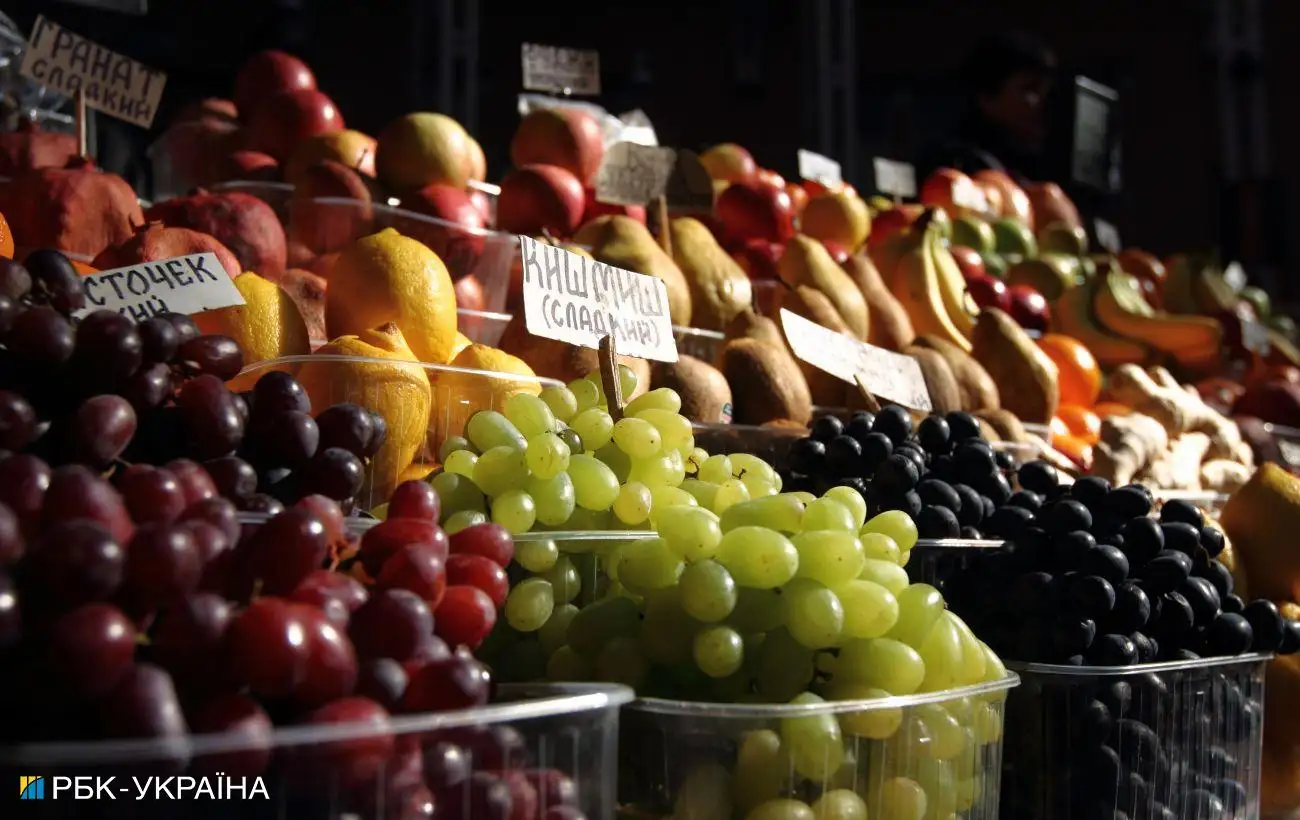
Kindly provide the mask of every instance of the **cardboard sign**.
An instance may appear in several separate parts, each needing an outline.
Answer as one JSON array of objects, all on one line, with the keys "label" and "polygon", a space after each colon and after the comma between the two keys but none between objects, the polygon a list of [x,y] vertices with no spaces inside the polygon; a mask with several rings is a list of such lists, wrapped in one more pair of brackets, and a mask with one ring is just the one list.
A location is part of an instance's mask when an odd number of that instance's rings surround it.
[{"label": "cardboard sign", "polygon": [[799,148],[798,155],[798,164],[800,177],[805,180],[819,182],[829,187],[837,187],[843,183],[841,167],[839,163],[821,154]]},{"label": "cardboard sign", "polygon": [[522,43],[523,86],[525,90],[585,96],[596,96],[600,94],[599,52],[595,51],[573,49],[527,43]]},{"label": "cardboard sign", "polygon": [[180,313],[190,315],[216,309],[245,304],[245,300],[215,254],[208,252],[98,272],[81,278],[87,306],[78,315],[104,309],[115,310],[137,322],[165,313]]},{"label": "cardboard sign", "polygon": [[664,282],[656,277],[620,269],[520,235],[526,329],[532,334],[598,350],[603,337],[612,336],[617,354],[676,363],[678,357]]},{"label": "cardboard sign", "polygon": [[1267,327],[1259,321],[1250,319],[1243,319],[1241,323],[1242,346],[1247,350],[1264,357],[1270,352],[1271,346]]},{"label": "cardboard sign", "polygon": [[1094,220],[1094,230],[1098,243],[1102,248],[1111,253],[1118,253],[1122,250],[1122,246],[1117,228],[1112,223],[1099,218]]},{"label": "cardboard sign", "polygon": [[713,203],[712,179],[692,151],[641,145],[628,141],[616,143],[606,151],[595,185],[597,200],[604,203],[623,205],[644,205],[663,195],[671,209],[678,210],[711,210]]},{"label": "cardboard sign", "polygon": [[1224,271],[1223,276],[1226,283],[1235,291],[1240,291],[1247,283],[1247,278],[1243,267],[1237,262],[1231,262]]},{"label": "cardboard sign", "polygon": [[873,167],[876,190],[882,194],[900,198],[907,198],[914,197],[917,192],[915,167],[909,163],[878,157],[873,157]]},{"label": "cardboard sign", "polygon": [[873,346],[830,330],[785,309],[781,309],[780,318],[787,339],[795,355],[803,361],[851,384],[856,384],[856,377],[861,376],[873,395],[921,411],[932,411],[932,405],[919,363],[911,357]]},{"label": "cardboard sign", "polygon": [[88,107],[146,128],[152,124],[166,83],[166,75],[98,45],[38,15],[23,56],[20,71],[23,76],[57,93],[71,97],[82,90]]}]

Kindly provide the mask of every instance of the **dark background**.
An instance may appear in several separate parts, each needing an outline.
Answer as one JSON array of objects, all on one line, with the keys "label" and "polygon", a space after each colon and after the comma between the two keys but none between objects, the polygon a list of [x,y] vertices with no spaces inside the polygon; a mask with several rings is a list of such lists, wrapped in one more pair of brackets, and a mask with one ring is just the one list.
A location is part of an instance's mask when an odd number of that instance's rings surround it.
[{"label": "dark background", "polygon": [[[170,74],[156,130],[179,103],[201,96],[227,96],[241,59],[260,48],[276,46],[296,52],[312,65],[322,89],[339,103],[349,126],[373,133],[396,115],[415,109],[443,110],[461,119],[485,146],[491,180],[504,173],[520,87],[520,44],[525,41],[600,50],[604,94],[596,100],[615,114],[638,106],[650,115],[662,144],[698,149],[726,139],[743,143],[762,164],[793,176],[797,147],[819,148],[814,127],[820,81],[812,69],[823,43],[809,29],[809,7],[853,0],[754,0],[518,3],[433,0],[152,0],[145,18],[98,11],[63,2],[24,0],[3,8],[26,31],[38,12]],[[1300,233],[1290,229],[1300,178],[1300,109],[1293,104],[1300,60],[1293,36],[1300,28],[1300,3],[1262,0],[1262,56],[1232,46],[1222,58],[1222,30],[1241,34],[1241,24],[1215,25],[1237,14],[1238,0],[1098,0],[1069,7],[1040,0],[988,0],[984,2],[858,0],[854,5],[856,157],[836,157],[857,170],[848,179],[868,188],[871,155],[910,158],[959,115],[955,69],[976,35],[1017,27],[1041,35],[1057,50],[1065,89],[1070,75],[1082,74],[1120,90],[1123,193],[1088,205],[1117,224],[1126,243],[1163,253],[1211,248],[1244,262],[1253,278],[1275,281],[1282,296],[1293,296],[1290,271],[1300,254]],[[1224,103],[1249,99],[1253,81],[1264,120],[1221,115]],[[447,75],[445,49],[477,50],[477,66]],[[1224,134],[1247,133],[1236,164],[1228,162]],[[471,98],[449,102],[448,87],[469,87]],[[1221,58],[1231,64],[1230,80],[1220,83]],[[150,135],[128,133],[143,146]]]}]

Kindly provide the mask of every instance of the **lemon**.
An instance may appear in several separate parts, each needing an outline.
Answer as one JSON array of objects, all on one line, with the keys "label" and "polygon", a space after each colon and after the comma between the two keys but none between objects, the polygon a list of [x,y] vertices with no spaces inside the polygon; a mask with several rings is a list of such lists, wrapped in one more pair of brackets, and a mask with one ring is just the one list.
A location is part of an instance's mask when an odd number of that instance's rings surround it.
[{"label": "lemon", "polygon": [[[230,336],[240,345],[246,365],[282,356],[303,355],[311,352],[308,332],[303,318],[293,299],[275,283],[253,272],[244,272],[232,280],[246,303],[192,315],[201,333]],[[247,389],[238,378],[232,381],[232,389]],[[268,370],[261,369],[245,378],[257,379]]]}]

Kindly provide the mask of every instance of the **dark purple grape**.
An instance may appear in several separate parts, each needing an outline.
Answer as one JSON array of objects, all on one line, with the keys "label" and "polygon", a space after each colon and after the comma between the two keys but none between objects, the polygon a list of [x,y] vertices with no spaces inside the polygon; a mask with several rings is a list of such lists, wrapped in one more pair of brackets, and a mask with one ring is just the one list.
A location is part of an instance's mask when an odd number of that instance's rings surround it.
[{"label": "dark purple grape", "polygon": [[362,458],[369,454],[371,441],[375,435],[374,415],[363,407],[352,403],[340,403],[327,408],[315,418],[320,432],[319,448],[342,448]]},{"label": "dark purple grape", "polygon": [[34,409],[23,395],[10,391],[0,391],[0,448],[10,451],[19,451],[25,448],[37,437],[38,420]]},{"label": "dark purple grape", "polygon": [[243,369],[243,354],[237,342],[229,337],[220,335],[203,335],[184,341],[180,346],[178,353],[179,360],[199,373],[212,375],[224,381],[234,378]]},{"label": "dark purple grape", "polygon": [[200,335],[200,332],[196,324],[187,314],[169,313],[156,317],[167,321],[176,330],[178,346]]},{"label": "dark purple grape", "polygon": [[241,501],[240,509],[247,512],[251,512],[274,516],[284,511],[285,505],[277,499],[264,493],[256,493]]},{"label": "dark purple grape", "polygon": [[141,340],[143,360],[148,363],[169,363],[174,357],[179,347],[181,337],[176,327],[165,317],[153,317],[139,324],[136,328]]},{"label": "dark purple grape", "polygon": [[8,505],[0,503],[0,568],[15,565],[25,552],[25,541],[18,517]]},{"label": "dark purple grape", "polygon": [[21,314],[26,308],[16,301],[4,295],[0,295],[0,336],[7,335],[10,331],[17,316]]},{"label": "dark purple grape", "polygon": [[36,588],[41,590],[42,601],[57,611],[87,603],[106,600],[116,592],[123,578],[126,554],[106,528],[86,519],[77,519],[58,523],[46,529],[36,541],[26,562]]},{"label": "dark purple grape", "polygon": [[295,468],[313,457],[318,449],[319,432],[314,419],[306,413],[299,411],[283,411],[270,416],[255,414],[245,441],[243,451],[250,460],[265,468],[287,467]]},{"label": "dark purple grape", "polygon": [[185,383],[178,392],[177,405],[180,409],[189,446],[189,454],[201,460],[211,459],[231,453],[239,444],[244,434],[244,424],[236,409],[233,397],[220,377],[212,374],[204,374]]},{"label": "dark purple grape", "polygon": [[162,668],[149,664],[138,664],[128,671],[98,706],[103,734],[115,738],[148,738],[156,740],[160,758],[178,767],[188,761],[188,728],[175,686],[170,675]]},{"label": "dark purple grape", "polygon": [[131,405],[126,399],[116,395],[106,394],[91,397],[81,404],[71,422],[63,431],[63,444],[67,457],[73,461],[98,466],[107,464],[122,454],[130,443],[137,429],[137,416]]},{"label": "dark purple grape", "polygon": [[254,413],[258,416],[269,416],[288,411],[310,413],[311,409],[310,399],[300,383],[291,374],[281,371],[271,371],[259,378],[252,392]]},{"label": "dark purple grape", "polygon": [[371,412],[371,416],[373,432],[365,452],[360,454],[364,458],[373,457],[380,449],[386,440],[388,429],[387,422],[381,414],[375,412]]},{"label": "dark purple grape", "polygon": [[42,305],[29,308],[15,319],[6,340],[9,347],[21,364],[31,372],[40,373],[48,377],[54,369],[61,368],[72,356],[75,346],[75,337],[73,328],[66,318],[52,308]]},{"label": "dark purple grape", "polygon": [[164,363],[153,363],[145,366],[132,375],[120,388],[120,392],[139,413],[160,406],[172,392],[172,374],[170,368]]},{"label": "dark purple grape", "polygon": [[[375,658],[361,663],[356,686],[355,694],[372,699],[391,712],[396,710],[399,706],[408,681],[408,676],[402,664],[390,658]],[[3,627],[0,625],[0,646],[3,646]],[[0,620],[4,616],[0,610]],[[426,765],[429,758],[426,753]]]},{"label": "dark purple grape", "polygon": [[334,500],[341,500],[354,497],[361,488],[364,478],[364,465],[357,456],[345,449],[337,447],[332,447],[321,451],[301,470],[300,480],[304,491],[309,494],[316,493]]},{"label": "dark purple grape", "polygon": [[136,645],[135,627],[121,611],[110,605],[96,603],[84,605],[62,616],[52,625],[46,647],[55,675],[55,682],[75,697],[93,698],[107,694],[131,672]]},{"label": "dark purple grape", "polygon": [[11,259],[0,258],[0,294],[15,302],[22,299],[30,292],[32,285],[32,278],[28,270],[21,264]]},{"label": "dark purple grape", "polygon": [[71,363],[72,377],[76,379],[76,388],[84,394],[106,392],[114,388],[119,381],[134,374],[142,362],[142,341],[134,323],[126,317],[114,311],[98,310],[84,317],[77,326],[75,348]]},{"label": "dark purple grape", "polygon": [[235,456],[226,456],[204,462],[204,467],[212,478],[221,496],[234,500],[245,499],[253,495],[257,490],[258,478],[256,471],[248,462]]},{"label": "dark purple grape", "polygon": [[67,317],[85,307],[86,298],[80,276],[67,256],[55,250],[42,249],[31,252],[25,260],[25,265],[32,278],[31,299],[38,304],[46,304]]},{"label": "dark purple grape", "polygon": [[178,524],[154,523],[138,527],[127,549],[124,582],[126,600],[145,611],[178,600],[197,588],[202,573],[203,565],[197,545],[188,528]]},{"label": "dark purple grape", "polygon": [[0,570],[0,651],[12,645],[21,637],[21,611],[19,606],[18,591],[12,579]]}]

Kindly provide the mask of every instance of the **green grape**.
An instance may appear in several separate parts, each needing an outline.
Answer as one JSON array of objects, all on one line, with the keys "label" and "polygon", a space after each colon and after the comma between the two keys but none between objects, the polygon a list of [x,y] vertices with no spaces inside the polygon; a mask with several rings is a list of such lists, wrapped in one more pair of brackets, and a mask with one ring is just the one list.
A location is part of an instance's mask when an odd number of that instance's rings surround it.
[{"label": "green grape", "polygon": [[795,533],[800,532],[804,506],[801,502],[789,495],[778,495],[758,498],[734,504],[721,513],[721,526],[725,533],[738,527],[754,526],[765,527],[785,533]]},{"label": "green grape", "polygon": [[661,538],[650,538],[636,541],[623,545],[619,552],[617,575],[619,582],[632,589],[645,590],[654,590],[676,585],[684,566],[680,558],[670,550]]},{"label": "green grape", "polygon": [[751,498],[760,498],[773,496],[778,493],[777,487],[765,477],[752,473],[745,473],[740,479],[750,493]]},{"label": "green grape", "polygon": [[611,441],[594,452],[595,457],[607,465],[614,473],[621,483],[626,483],[631,470],[632,459]]},{"label": "green grape", "polygon": [[[557,528],[568,531],[587,531],[612,529],[613,519],[612,513],[608,510],[600,510],[596,511],[579,508],[575,508],[570,517]],[[561,551],[581,551],[582,547],[575,542],[566,542],[566,546]],[[588,548],[595,548],[595,544]],[[570,549],[574,545],[577,549]]]},{"label": "green grape", "polygon": [[867,820],[868,816],[866,804],[852,789],[842,788],[825,792],[811,805],[812,815],[815,820]]},{"label": "green grape", "polygon": [[851,487],[837,486],[827,490],[823,497],[837,501],[845,505],[851,512],[853,519],[853,531],[859,531],[864,525],[868,508],[865,500],[859,492]]},{"label": "green grape", "polygon": [[676,412],[659,409],[647,409],[631,415],[654,426],[661,437],[663,449],[669,449],[678,450],[685,444],[689,442],[693,443],[693,429],[690,421]]},{"label": "green grape", "polygon": [[524,449],[507,446],[501,446],[485,450],[475,464],[472,478],[475,484],[489,497],[494,497],[509,490],[523,489],[529,477]]},{"label": "green grape", "polygon": [[572,560],[566,556],[561,556],[551,569],[541,575],[552,585],[556,605],[565,604],[575,599],[581,590],[581,577]]},{"label": "green grape", "polygon": [[702,448],[694,447],[692,435],[692,441],[691,445],[686,452],[681,453],[684,459],[687,472],[698,478],[698,474],[699,470],[703,464],[710,456],[708,452]]},{"label": "green grape", "polygon": [[527,479],[526,490],[533,499],[535,504],[537,521],[546,526],[555,527],[566,523],[575,512],[575,492],[573,482],[569,474],[562,472],[548,479],[534,477]]},{"label": "green grape", "polygon": [[837,677],[887,691],[896,695],[912,694],[919,688],[926,672],[925,664],[918,652],[905,644],[888,638],[849,640],[841,646],[837,666]]},{"label": "green grape", "polygon": [[620,489],[618,479],[606,464],[591,456],[583,455],[573,455],[570,460],[569,473],[572,480],[577,505],[585,509],[596,511],[609,509],[617,497]]},{"label": "green grape", "polygon": [[926,817],[947,818],[952,817],[957,809],[956,785],[951,763],[947,760],[923,758],[916,763],[916,780],[927,795]]},{"label": "green grape", "polygon": [[581,609],[571,622],[566,634],[568,645],[585,654],[593,654],[609,640],[615,637],[636,635],[640,627],[641,616],[636,603],[625,597],[610,597],[595,602]]},{"label": "green grape", "polygon": [[745,815],[745,820],[814,820],[815,815],[807,804],[799,800],[791,798],[777,798],[758,805]]},{"label": "green grape", "polygon": [[804,491],[794,491],[786,494],[795,498],[802,504],[806,505],[818,499],[816,495],[810,492]]},{"label": "green grape", "polygon": [[[782,718],[780,722],[780,733],[783,745],[789,752],[795,771],[799,774],[817,783],[825,782],[839,769],[844,759],[845,751],[839,724],[832,712],[818,713]],[[794,705],[807,705],[824,703],[823,699],[810,692],[803,692],[789,702]]]},{"label": "green grape", "polygon": [[559,603],[554,608],[551,615],[537,633],[539,642],[544,652],[548,657],[558,649],[566,644],[566,635],[568,627],[579,611],[577,607],[569,603]]},{"label": "green grape", "polygon": [[651,520],[653,524],[657,520],[659,513],[672,508],[698,508],[698,503],[693,495],[675,486],[656,485],[650,488],[652,500]]},{"label": "green grape", "polygon": [[532,632],[541,628],[551,616],[554,608],[554,595],[550,583],[541,578],[533,577],[523,580],[511,589],[506,599],[504,609],[507,622],[510,626],[520,632]]},{"label": "green grape", "polygon": [[573,392],[567,386],[547,386],[542,389],[539,397],[548,407],[555,418],[566,423],[575,415],[578,409],[578,402]]},{"label": "green grape", "polygon": [[624,397],[630,397],[636,392],[639,382],[635,372],[628,366],[621,363],[617,365],[618,376],[621,392]]},{"label": "green grape", "polygon": [[613,442],[632,459],[645,459],[655,455],[663,449],[663,441],[658,429],[649,422],[638,418],[624,417],[614,424],[612,434]]},{"label": "green grape", "polygon": [[982,792],[980,780],[968,777],[958,779],[954,785],[954,792],[958,812],[969,812]]},{"label": "green grape", "polygon": [[911,585],[897,593],[898,617],[897,623],[888,636],[919,649],[945,609],[945,603],[941,593],[931,585],[919,583]]},{"label": "green grape", "polygon": [[446,534],[450,536],[466,528],[487,522],[487,517],[485,513],[475,510],[462,510],[454,513],[447,517],[442,526]]},{"label": "green grape", "polygon": [[746,453],[735,453],[730,455],[733,471],[733,476],[739,478],[746,474],[754,474],[766,477],[769,483],[775,483],[777,476],[775,469],[766,461],[756,456]]},{"label": "green grape", "polygon": [[732,478],[731,461],[727,455],[720,454],[710,456],[700,464],[697,476],[699,480],[716,484],[720,484]]},{"label": "green grape", "polygon": [[492,521],[506,528],[514,536],[530,531],[537,519],[537,509],[533,498],[524,490],[510,490],[494,498],[491,505]]},{"label": "green grape", "polygon": [[550,478],[566,470],[570,459],[570,450],[559,437],[552,433],[544,433],[530,438],[525,453],[525,462],[532,474],[543,479]]},{"label": "green grape", "polygon": [[439,460],[445,464],[448,457],[454,452],[463,450],[475,454],[473,446],[469,440],[461,436],[448,436],[443,442],[439,449]]},{"label": "green grape", "polygon": [[883,586],[896,596],[909,586],[909,579],[905,570],[900,566],[891,562],[874,559],[866,559],[863,568],[858,577],[862,580],[868,580]]},{"label": "green grape", "polygon": [[900,510],[891,510],[879,514],[867,521],[862,530],[863,534],[876,532],[892,538],[902,552],[907,552],[912,549],[918,538],[916,525],[908,514]]},{"label": "green grape", "polygon": [[962,752],[952,760],[955,775],[966,780],[975,776],[977,762],[982,756],[976,740],[974,731],[969,725],[969,714],[964,718],[957,714],[950,706],[948,710],[959,724],[963,724],[961,731],[963,736],[962,743]]},{"label": "green grape", "polygon": [[455,513],[462,511],[486,512],[485,498],[479,487],[468,477],[454,473],[444,471],[432,477],[429,482],[437,493],[441,502],[441,514],[444,519]]},{"label": "green grape", "polygon": [[665,450],[664,454],[673,472],[673,478],[667,483],[674,487],[679,486],[686,476],[686,459],[691,453],[691,448],[685,453],[679,450]]},{"label": "green grape", "polygon": [[690,616],[704,623],[714,623],[727,618],[735,609],[737,598],[737,587],[731,576],[721,564],[711,560],[700,560],[685,567],[679,581],[681,605]]},{"label": "green grape", "polygon": [[897,623],[899,616],[899,605],[895,596],[884,587],[871,581],[856,579],[836,588],[836,592],[844,608],[844,637],[849,638],[876,638],[886,635]]},{"label": "green grape", "polygon": [[507,419],[527,438],[550,432],[555,428],[556,418],[547,404],[538,396],[521,392],[509,396],[504,403],[503,411]]},{"label": "green grape", "polygon": [[710,761],[697,766],[689,772],[677,791],[671,820],[715,820],[719,818],[730,818],[732,814],[732,803],[730,795],[731,778],[726,768],[719,763]]},{"label": "green grape", "polygon": [[719,486],[720,485],[691,478],[686,478],[682,483],[679,489],[690,494],[695,500],[698,505],[713,510]]},{"label": "green grape", "polygon": [[972,728],[977,742],[981,745],[995,743],[1001,740],[1003,732],[1003,716],[1001,710],[992,704],[984,703],[976,705],[972,718]]},{"label": "green grape", "polygon": [[549,656],[547,663],[546,672],[548,680],[556,682],[584,682],[592,680],[595,674],[594,665],[591,660],[576,651],[568,645],[562,645]]},{"label": "green grape", "polygon": [[735,673],[741,668],[744,657],[744,643],[740,634],[731,628],[724,626],[711,626],[701,630],[696,634],[693,642],[692,655],[697,666],[708,676],[714,678],[725,678]]},{"label": "green grape", "polygon": [[462,449],[451,452],[443,461],[444,471],[464,476],[472,479],[474,468],[478,460],[478,456],[468,450]]},{"label": "green grape", "polygon": [[647,592],[643,602],[644,616],[640,626],[639,637],[646,656],[653,662],[666,667],[674,667],[690,663],[694,636],[699,627],[683,609],[679,587],[669,587]]},{"label": "green grape", "polygon": [[772,588],[783,585],[795,576],[799,562],[798,553],[791,541],[774,530],[758,526],[742,526],[725,533],[718,547],[717,558],[731,573],[738,585],[743,587]]},{"label": "green grape", "polygon": [[925,674],[919,691],[932,692],[946,690],[958,685],[958,676],[962,660],[962,650],[961,639],[955,626],[950,620],[939,618],[934,624],[917,650],[924,662]]},{"label": "green grape", "polygon": [[625,407],[625,414],[636,416],[646,410],[655,409],[669,412],[675,414],[679,413],[681,408],[681,399],[677,392],[669,388],[655,388],[631,400]]},{"label": "green grape", "polygon": [[597,407],[593,407],[581,411],[571,420],[570,425],[572,429],[580,438],[585,448],[590,451],[598,450],[611,441],[614,423],[612,418],[608,412]]},{"label": "green grape", "polygon": [[719,485],[714,495],[712,504],[708,505],[716,513],[721,515],[736,504],[750,500],[750,495],[747,487],[739,479],[731,478]]},{"label": "green grape", "polygon": [[596,382],[589,379],[584,378],[568,383],[568,389],[573,393],[578,412],[595,407],[605,401],[600,386]]},{"label": "green grape", "polygon": [[915,713],[908,709],[899,728],[883,745],[881,752],[885,769],[894,774],[915,774],[921,761],[930,759],[930,751],[932,736],[927,726]]},{"label": "green grape", "polygon": [[671,457],[676,453],[663,452],[646,459],[633,459],[628,476],[628,481],[637,481],[653,488],[659,486],[666,486],[677,487],[685,477],[683,468],[679,473],[678,466]]},{"label": "green grape", "polygon": [[908,552],[901,553],[898,563],[900,567],[906,567],[910,559],[911,551],[906,551]]},{"label": "green grape", "polygon": [[861,571],[865,561],[860,541],[851,531],[829,530],[806,530],[791,537],[791,541],[798,552],[799,562],[797,577],[811,579],[834,589],[856,578]]},{"label": "green grape", "polygon": [[941,706],[936,704],[923,704],[915,707],[915,713],[925,724],[930,733],[931,741],[928,748],[929,755],[934,758],[944,760],[955,758],[961,753],[965,744],[964,730],[957,720]]},{"label": "green grape", "polygon": [[[890,737],[897,731],[903,720],[903,710],[899,708],[870,708],[855,712],[841,712],[839,716],[842,727],[850,735],[877,740],[883,740]],[[849,701],[872,700],[890,697],[890,693],[882,689],[851,682],[836,682],[830,688],[830,699],[840,701]]]},{"label": "green grape", "polygon": [[688,562],[711,558],[717,553],[722,537],[717,515],[699,506],[682,505],[661,507],[656,497],[653,518],[657,531],[662,537],[670,550]]},{"label": "green grape", "polygon": [[482,454],[495,447],[511,447],[522,450],[526,444],[525,438],[516,426],[502,414],[493,410],[481,410],[471,415],[466,425],[466,436]]},{"label": "green grape", "polygon": [[786,609],[784,596],[777,589],[758,589],[737,587],[735,606],[727,619],[728,623],[744,634],[765,633],[782,627],[785,623]]},{"label": "green grape", "polygon": [[846,505],[832,498],[820,498],[806,505],[800,528],[805,531],[814,530],[836,530],[856,534],[856,529],[853,525],[853,513]]},{"label": "green grape", "polygon": [[791,776],[792,764],[778,734],[768,729],[748,731],[740,737],[735,763],[732,769],[731,793],[733,803],[738,810],[744,811],[780,795],[786,788]]},{"label": "green grape", "polygon": [[597,654],[595,664],[595,674],[597,679],[604,682],[624,684],[634,689],[641,687],[649,670],[649,663],[637,639],[630,637],[615,637],[606,643]]},{"label": "green grape", "polygon": [[542,573],[554,566],[558,560],[559,552],[556,542],[550,539],[538,540],[517,541],[515,549],[515,561],[527,571],[535,573]]},{"label": "green grape", "polygon": [[891,777],[878,783],[874,782],[869,785],[867,800],[869,817],[890,820],[922,820],[926,817],[927,805],[927,795],[918,783],[905,777]]},{"label": "green grape", "polygon": [[893,539],[879,533],[867,533],[860,536],[860,540],[863,548],[863,553],[866,558],[890,562],[901,566],[901,552]]},{"label": "green grape", "polygon": [[[983,651],[985,662],[983,681],[989,682],[1002,680],[1007,676],[1007,670],[997,654],[989,647],[980,640],[979,645]],[[1005,692],[992,694],[988,697],[997,700],[1005,698]]]},{"label": "green grape", "polygon": [[801,644],[811,649],[824,649],[835,645],[839,640],[843,631],[844,612],[841,602],[834,592],[815,581],[798,580],[790,583],[782,590],[787,602],[786,615],[786,626],[792,636]]},{"label": "green grape", "polygon": [[945,610],[943,617],[952,623],[957,632],[961,648],[961,660],[957,672],[958,685],[971,685],[985,680],[987,660],[983,644],[979,641],[965,622],[953,612]]},{"label": "green grape", "polygon": [[755,671],[759,694],[771,702],[785,702],[806,690],[812,681],[815,671],[815,661],[814,652],[796,641],[785,628],[769,632],[760,649],[760,657]]},{"label": "green grape", "polygon": [[613,513],[622,522],[630,525],[643,524],[649,517],[652,504],[651,490],[645,485],[638,482],[630,482],[620,488],[619,493],[612,506]]}]

